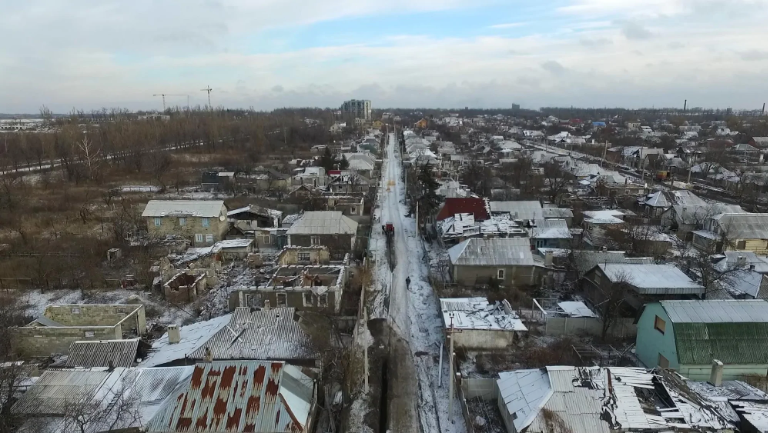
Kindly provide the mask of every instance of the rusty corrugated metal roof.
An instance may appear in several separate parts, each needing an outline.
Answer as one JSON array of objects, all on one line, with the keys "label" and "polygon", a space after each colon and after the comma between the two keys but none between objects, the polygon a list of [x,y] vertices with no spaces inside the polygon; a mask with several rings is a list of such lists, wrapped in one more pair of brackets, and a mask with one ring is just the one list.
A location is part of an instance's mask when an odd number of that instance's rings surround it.
[{"label": "rusty corrugated metal roof", "polygon": [[[188,386],[172,396],[145,428],[151,432],[306,432],[314,387],[313,380],[294,369],[288,370],[283,362],[253,361],[221,361],[196,365]],[[292,376],[284,381],[292,384],[290,390],[283,385],[283,376]],[[297,379],[301,391],[296,394]]]}]

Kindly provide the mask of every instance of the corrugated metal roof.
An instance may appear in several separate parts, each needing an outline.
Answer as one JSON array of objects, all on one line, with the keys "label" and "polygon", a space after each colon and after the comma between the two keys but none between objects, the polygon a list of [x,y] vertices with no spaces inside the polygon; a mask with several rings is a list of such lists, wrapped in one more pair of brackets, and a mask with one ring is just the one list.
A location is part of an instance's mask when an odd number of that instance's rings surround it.
[{"label": "corrugated metal roof", "polygon": [[493,213],[509,213],[514,218],[522,220],[533,220],[537,221],[543,219],[543,212],[540,202],[536,201],[490,201],[489,204],[490,211]]},{"label": "corrugated metal roof", "polygon": [[597,265],[613,283],[623,279],[635,287],[640,294],[703,294],[705,289],[693,281],[673,264],[630,264],[608,263]]},{"label": "corrugated metal roof", "polygon": [[768,323],[731,323],[676,323],[673,327],[679,362],[683,364],[694,364],[707,365],[711,364],[713,359],[717,359],[726,364],[768,364]]},{"label": "corrugated metal roof", "polygon": [[[101,368],[45,371],[41,377],[17,403],[12,410],[16,413],[39,416],[46,415],[50,419],[45,428],[65,432],[72,432],[80,430],[67,415],[73,405],[84,410],[101,412],[99,418],[88,422],[85,428],[89,432],[98,432],[131,428],[141,428],[155,415],[165,401],[182,385],[190,379],[194,366],[165,368],[117,368],[111,371]],[[120,405],[116,405],[119,395],[125,398]]]},{"label": "corrugated metal roof", "polygon": [[573,213],[571,209],[565,208],[547,207],[542,208],[542,214],[543,218],[548,219],[556,218],[560,219],[571,218],[573,217]]},{"label": "corrugated metal roof", "polygon": [[740,239],[768,239],[768,213],[739,213],[737,214],[725,214],[713,217],[719,221],[720,229],[726,233],[729,239],[733,240]]},{"label": "corrugated metal roof", "polygon": [[221,215],[221,210],[224,205],[223,200],[150,200],[147,204],[142,214],[142,217],[186,216],[200,217],[217,218]]},{"label": "corrugated metal roof", "polygon": [[139,338],[134,339],[115,340],[97,341],[81,341],[73,342],[70,347],[66,367],[108,367],[111,361],[113,367],[131,367],[136,358],[139,342]]},{"label": "corrugated metal roof", "polygon": [[242,361],[205,363],[196,365],[187,387],[173,395],[147,426],[149,432],[304,432],[312,402],[297,403],[307,397],[312,397],[313,381],[295,369],[287,371],[283,362]]},{"label": "corrugated metal roof", "polygon": [[206,321],[195,323],[180,327],[180,342],[175,344],[168,343],[168,333],[163,334],[160,338],[153,342],[152,347],[146,359],[139,364],[139,366],[146,367],[153,367],[158,366],[184,358],[199,348],[203,347],[208,340],[217,332],[224,327],[230,322],[232,315],[229,314]]},{"label": "corrugated metal roof", "polygon": [[660,302],[673,324],[684,323],[768,323],[768,301],[762,300],[668,300]]},{"label": "corrugated metal roof", "polygon": [[532,229],[531,237],[539,239],[571,239],[571,233],[566,221],[562,219],[551,219],[538,221],[536,227]]},{"label": "corrugated metal roof", "polygon": [[97,370],[50,370],[44,371],[35,383],[16,403],[13,408],[14,413],[22,414],[55,415],[63,414],[70,403],[92,398],[106,378],[113,374],[105,369]]},{"label": "corrugated metal roof", "polygon": [[315,235],[356,234],[358,223],[348,217],[343,215],[341,211],[306,211],[288,230],[286,235]]},{"label": "corrugated metal roof", "polygon": [[189,358],[201,360],[205,358],[205,347],[209,348],[215,360],[238,359],[287,360],[311,359],[317,354],[312,350],[312,343],[310,338],[293,318],[295,309],[291,308],[280,308],[267,310],[253,311],[248,308],[236,308],[229,323],[214,334],[211,338],[189,354]]},{"label": "corrugated metal roof", "polygon": [[531,252],[530,240],[527,238],[516,237],[512,238],[498,238],[488,239],[470,238],[447,250],[453,265],[501,266],[524,265],[534,265],[533,258]]}]

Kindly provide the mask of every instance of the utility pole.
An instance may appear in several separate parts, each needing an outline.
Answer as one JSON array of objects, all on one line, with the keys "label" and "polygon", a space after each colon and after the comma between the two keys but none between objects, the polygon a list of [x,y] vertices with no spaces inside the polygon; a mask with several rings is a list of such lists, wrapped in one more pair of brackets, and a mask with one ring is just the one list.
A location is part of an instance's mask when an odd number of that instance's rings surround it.
[{"label": "utility pole", "polygon": [[208,96],[208,104],[209,110],[212,110],[211,102],[210,98],[210,94],[212,90],[213,89],[209,87],[211,86],[207,86],[207,88],[203,89],[200,90],[202,91],[206,91]]},{"label": "utility pole", "polygon": [[605,161],[607,153],[607,150],[609,142],[605,141],[603,156],[600,163],[600,167],[602,168],[603,166],[603,162]]}]

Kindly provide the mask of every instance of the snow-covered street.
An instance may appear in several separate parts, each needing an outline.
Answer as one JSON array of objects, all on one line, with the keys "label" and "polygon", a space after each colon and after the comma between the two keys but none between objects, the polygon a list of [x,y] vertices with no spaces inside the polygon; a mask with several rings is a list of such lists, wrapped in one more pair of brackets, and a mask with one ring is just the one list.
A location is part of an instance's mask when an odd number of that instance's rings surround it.
[{"label": "snow-covered street", "polygon": [[[390,398],[390,420],[413,421],[416,425],[405,423],[388,429],[398,431],[410,428],[428,432],[466,432],[458,401],[454,402],[453,417],[449,417],[449,403],[447,349],[443,353],[443,370],[439,369],[440,349],[445,335],[437,297],[428,281],[428,264],[423,243],[417,232],[415,218],[406,216],[409,207],[404,203],[405,186],[402,176],[402,162],[398,150],[396,133],[390,133],[385,151],[379,195],[375,213],[380,223],[375,225],[370,239],[372,258],[375,262],[374,287],[378,289],[370,317],[387,318],[397,336],[391,340],[392,351],[397,351],[398,345],[406,347],[403,352],[411,355],[405,359],[390,356],[390,363],[397,363],[389,369],[396,371],[389,381],[399,383],[390,385],[390,389],[395,391]],[[391,222],[395,228],[394,243],[396,266],[392,271],[387,260],[386,239],[380,226]],[[410,286],[406,286],[406,278],[410,278]]]}]

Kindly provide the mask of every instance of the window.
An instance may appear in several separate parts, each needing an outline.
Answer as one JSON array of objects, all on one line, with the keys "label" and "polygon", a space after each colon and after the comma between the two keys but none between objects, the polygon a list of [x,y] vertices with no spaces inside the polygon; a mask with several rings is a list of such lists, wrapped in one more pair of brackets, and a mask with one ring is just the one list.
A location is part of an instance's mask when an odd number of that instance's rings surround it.
[{"label": "window", "polygon": [[158,217],[155,217],[154,220],[154,225],[157,227],[161,226],[162,219]]},{"label": "window", "polygon": [[502,280],[504,280],[505,276],[505,271],[504,269],[501,269],[497,270],[497,279]]},{"label": "window", "polygon": [[318,306],[321,307],[327,307],[328,305],[328,296],[327,294],[323,294],[319,296],[318,302]]},{"label": "window", "polygon": [[206,234],[206,242],[208,243],[212,243],[214,242],[214,238],[212,234]]},{"label": "window", "polygon": [[204,238],[203,239],[203,234],[196,234],[195,237],[195,242],[198,243],[202,243]]},{"label": "window", "polygon": [[306,252],[302,252],[298,253],[298,261],[301,262],[309,262],[310,260],[310,253]]},{"label": "window", "polygon": [[277,293],[276,295],[277,303],[277,307],[286,307],[287,305],[287,294],[285,293]]},{"label": "window", "polygon": [[659,317],[657,315],[655,318],[654,324],[654,328],[663,334],[665,333],[665,321]]},{"label": "window", "polygon": [[669,366],[669,361],[660,353],[659,352],[658,359],[658,366],[662,368],[667,369]]},{"label": "window", "polygon": [[180,226],[185,226],[186,224],[186,218],[184,217],[179,217],[178,221]]},{"label": "window", "polygon": [[601,276],[599,271],[596,271],[594,275],[594,280],[595,284],[599,285],[600,284]]},{"label": "window", "polygon": [[204,227],[209,227],[210,225],[210,219],[208,218],[202,218],[201,223],[203,228]]},{"label": "window", "polygon": [[303,293],[303,304],[305,307],[309,307],[313,306],[312,292],[308,291],[308,292]]},{"label": "window", "polygon": [[320,237],[318,236],[312,236],[311,235],[310,240],[311,245],[320,245]]},{"label": "window", "polygon": [[356,212],[356,208],[355,207],[351,207],[350,209],[350,213],[353,214],[357,213]]},{"label": "window", "polygon": [[71,309],[71,313],[74,314],[80,314],[80,308],[78,307],[74,307],[72,308]]},{"label": "window", "polygon": [[84,337],[89,338],[93,338],[95,335],[94,331],[85,331],[84,333]]}]

